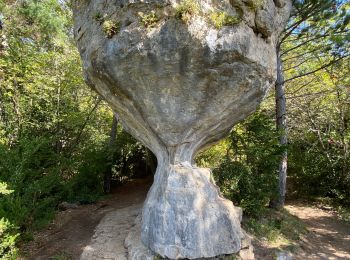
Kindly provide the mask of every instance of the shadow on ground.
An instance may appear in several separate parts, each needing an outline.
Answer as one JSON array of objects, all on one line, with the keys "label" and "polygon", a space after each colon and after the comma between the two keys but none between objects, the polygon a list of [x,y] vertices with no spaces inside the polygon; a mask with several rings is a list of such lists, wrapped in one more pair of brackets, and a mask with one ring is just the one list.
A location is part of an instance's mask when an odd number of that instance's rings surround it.
[{"label": "shadow on ground", "polygon": [[22,247],[23,256],[19,259],[47,260],[52,259],[79,259],[85,247],[89,245],[95,229],[103,217],[110,212],[138,204],[142,204],[152,183],[151,179],[137,180],[115,188],[109,198],[101,201],[95,204],[82,206],[77,209],[64,211],[58,213],[53,224],[49,228],[34,235],[34,241]]},{"label": "shadow on ground", "polygon": [[307,231],[301,238],[301,240],[293,247],[284,247],[278,248],[271,246],[267,241],[255,240],[254,245],[256,259],[271,260],[276,259],[277,252],[281,251],[291,251],[294,260],[318,260],[322,259],[333,260],[350,260],[350,226],[339,219],[334,211],[328,211],[312,206],[305,206],[305,204],[299,203],[292,203],[286,206],[286,210],[291,214],[298,218],[306,227]]}]

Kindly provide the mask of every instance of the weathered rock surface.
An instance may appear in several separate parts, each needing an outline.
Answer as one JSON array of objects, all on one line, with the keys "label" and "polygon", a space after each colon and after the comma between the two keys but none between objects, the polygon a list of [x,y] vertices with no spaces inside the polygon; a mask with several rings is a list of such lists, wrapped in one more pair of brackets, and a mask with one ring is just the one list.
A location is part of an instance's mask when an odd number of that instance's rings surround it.
[{"label": "weathered rock surface", "polygon": [[[216,186],[211,180],[209,171],[192,166],[194,156],[201,150],[224,137],[236,123],[254,111],[275,79],[276,65],[275,47],[278,35],[284,27],[291,8],[291,0],[264,0],[260,1],[242,0],[185,0],[189,3],[197,3],[196,11],[183,8],[186,19],[179,19],[179,7],[185,1],[173,0],[76,0],[74,9],[75,35],[81,56],[87,81],[111,106],[119,114],[125,128],[154,152],[158,161],[158,167],[154,183],[143,208],[142,223],[142,242],[161,256],[172,258],[192,258],[207,257],[238,252],[241,246],[239,212],[230,202],[222,198]],[[224,11],[226,16],[238,18],[239,23],[230,26],[216,27],[210,16]],[[145,28],[141,17],[153,13],[158,17],[152,27]]]},{"label": "weathered rock surface", "polygon": [[119,209],[109,213],[104,217],[96,228],[90,244],[85,247],[81,256],[79,260],[101,260],[105,259],[122,260],[127,260],[128,251],[124,246],[125,239],[132,228],[135,224],[134,221],[138,214],[140,214],[142,206],[140,203],[135,205]]},{"label": "weathered rock surface", "polygon": [[[138,216],[135,221],[135,225],[131,228],[125,240],[125,246],[128,251],[128,260],[154,260],[159,258],[142,243],[141,238],[141,216]],[[205,258],[205,260],[218,260],[216,259],[225,260],[230,260],[234,259],[241,260],[254,260],[255,258],[251,238],[248,234],[243,231],[243,236],[241,237],[241,241],[242,247],[239,253],[232,255],[220,255],[215,257],[209,258]],[[204,258],[199,258],[202,260]]]},{"label": "weathered rock surface", "polygon": [[132,227],[125,240],[125,244],[124,244],[127,249],[128,253],[128,260],[153,260],[156,258],[154,253],[151,251],[142,243],[141,238],[141,221],[142,219],[140,214],[136,219],[135,221],[135,225]]},{"label": "weathered rock surface", "polygon": [[193,167],[189,164],[175,165],[160,164],[158,168],[155,181],[148,195],[143,212],[143,221],[141,239],[148,247],[162,256],[166,256],[173,259],[188,258],[213,257],[217,255],[230,254],[240,251],[241,246],[241,241],[242,233],[240,227],[240,223],[242,215],[241,209],[233,206],[232,202],[221,197],[218,188],[212,183],[210,170]]}]

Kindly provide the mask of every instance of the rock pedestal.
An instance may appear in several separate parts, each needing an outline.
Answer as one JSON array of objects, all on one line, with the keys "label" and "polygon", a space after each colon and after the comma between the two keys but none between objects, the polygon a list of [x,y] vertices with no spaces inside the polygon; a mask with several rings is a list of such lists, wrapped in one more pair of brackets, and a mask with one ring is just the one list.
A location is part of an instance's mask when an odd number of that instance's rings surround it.
[{"label": "rock pedestal", "polygon": [[235,208],[231,201],[225,199],[221,196],[217,187],[213,182],[211,178],[211,173],[209,169],[203,169],[194,167],[189,164],[167,165],[159,164],[154,183],[149,193],[143,209],[142,218],[142,227],[141,238],[145,245],[162,256],[173,259],[189,258],[212,257],[219,255],[237,253],[241,248],[241,242],[242,232],[240,228],[240,224],[242,213],[240,208]]},{"label": "rock pedestal", "polygon": [[291,7],[291,0],[264,0],[258,1],[242,0],[74,0],[75,37],[83,62],[83,68],[87,83],[99,93],[119,115],[126,130],[148,147],[157,156],[158,167],[154,183],[143,208],[141,237],[144,244],[159,255],[171,258],[196,258],[235,253],[241,248],[240,210],[221,197],[218,189],[212,181],[208,170],[196,168],[193,163],[196,154],[227,135],[234,124],[251,114],[257,107],[276,78],[276,47],[278,35],[286,24]]}]

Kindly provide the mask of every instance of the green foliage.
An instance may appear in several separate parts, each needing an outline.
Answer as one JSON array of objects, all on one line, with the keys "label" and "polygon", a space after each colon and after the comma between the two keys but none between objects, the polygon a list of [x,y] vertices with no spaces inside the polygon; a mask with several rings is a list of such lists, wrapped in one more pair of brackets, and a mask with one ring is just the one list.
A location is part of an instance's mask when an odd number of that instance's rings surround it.
[{"label": "green foliage", "polygon": [[156,164],[156,159],[152,153],[126,132],[122,131],[118,136],[115,144],[115,148],[113,156],[114,158],[114,163],[112,167],[113,173],[114,178],[120,180],[121,182],[129,178],[133,178],[144,177],[151,174],[155,172]]},{"label": "green foliage", "polygon": [[113,36],[117,34],[120,30],[120,22],[118,21],[110,20],[106,20],[102,23],[102,27],[104,32],[105,33],[107,38],[113,38]]},{"label": "green foliage", "polygon": [[23,140],[14,148],[9,151],[3,146],[0,147],[0,156],[1,154],[0,164],[1,178],[11,184],[15,191],[8,196],[0,198],[0,215],[4,216],[12,221],[15,225],[20,226],[23,230],[28,230],[33,227],[39,228],[51,219],[54,210],[58,200],[62,195],[60,194],[61,184],[58,174],[58,159],[49,148],[50,144],[46,139],[40,138],[33,140]]},{"label": "green foliage", "polygon": [[155,12],[156,11],[151,11],[150,13],[146,14],[140,13],[139,15],[141,19],[142,24],[146,27],[153,27],[158,23],[160,19]]},{"label": "green foliage", "polygon": [[9,190],[8,187],[7,183],[1,182],[0,183],[0,196],[1,194],[3,195],[7,195],[12,193],[13,191],[14,190]]},{"label": "green foliage", "polygon": [[113,112],[85,85],[82,74],[80,58],[70,34],[72,29],[69,9],[62,3],[46,0],[44,1],[18,1],[5,3],[3,13],[6,19],[3,32],[9,41],[9,47],[6,53],[0,57],[0,192],[7,196],[0,196],[0,216],[5,218],[1,221],[6,239],[6,250],[5,244],[1,244],[1,249],[14,255],[12,247],[15,242],[30,239],[33,231],[44,227],[52,220],[60,202],[65,201],[80,203],[92,203],[102,196],[103,174],[112,168],[118,181],[130,178],[144,171],[147,150],[118,127],[117,144],[111,148],[108,143]]},{"label": "green foliage", "polygon": [[249,0],[244,3],[251,9],[251,10],[256,11],[263,6],[264,2],[264,0]]},{"label": "green foliage", "polygon": [[[228,140],[229,145],[225,149],[221,149],[221,156],[222,158],[213,171],[214,178],[225,196],[233,201],[244,209],[245,214],[250,215],[257,216],[263,212],[270,199],[276,196],[277,189],[278,167],[279,157],[284,148],[279,146],[278,141],[279,134],[275,131],[274,117],[261,111],[256,113],[240,124],[233,129]],[[211,158],[211,150],[220,151],[219,147],[215,147],[210,149],[203,154],[198,158]],[[215,158],[219,158],[217,154]]]},{"label": "green foliage", "polygon": [[58,2],[54,0],[47,0],[39,1],[31,0],[23,1],[19,9],[19,13],[25,16],[27,21],[38,26],[37,30],[45,33],[47,37],[56,34],[65,30],[65,26],[67,25],[68,21],[67,17],[65,15],[66,10],[60,6]]},{"label": "green foliage", "polygon": [[180,20],[184,20],[182,21],[187,22],[191,19],[191,17],[198,14],[200,10],[197,0],[183,0],[183,1],[179,3],[176,7],[175,13],[175,17]]},{"label": "green foliage", "polygon": [[336,209],[339,216],[341,220],[343,220],[345,222],[350,224],[350,209],[349,207],[345,207],[340,205]]},{"label": "green foliage", "polygon": [[348,102],[349,95],[345,88],[348,81],[349,47],[349,39],[348,35],[350,10],[348,1],[324,0],[293,1],[295,10],[289,22],[280,39],[281,48],[280,55],[284,69],[285,86],[287,90],[288,116],[290,126],[289,135],[290,148],[289,153],[288,182],[289,196],[303,196],[309,198],[320,197],[329,197],[341,203],[348,203],[350,196],[348,143],[349,139],[349,128],[347,123],[349,116]]},{"label": "green foliage", "polygon": [[290,195],[307,197],[311,198],[320,197],[327,197],[332,199],[336,202],[345,205],[349,205],[350,197],[350,174],[349,169],[350,163],[348,146],[350,139],[350,131],[348,123],[350,116],[350,108],[349,106],[350,96],[346,86],[350,80],[349,75],[348,61],[344,60],[336,65],[331,67],[326,71],[320,72],[306,78],[298,81],[298,84],[303,84],[312,81],[306,89],[297,89],[296,99],[298,106],[291,106],[289,111],[290,115],[290,121],[294,126],[290,132],[289,171],[289,177]]},{"label": "green foliage", "polygon": [[210,16],[211,20],[217,29],[220,29],[224,26],[232,26],[237,24],[240,23],[241,20],[242,19],[236,16],[229,15],[225,12],[212,12]]},{"label": "green foliage", "polygon": [[229,151],[230,145],[230,139],[226,138],[214,146],[209,149],[208,149],[201,153],[196,157],[196,161],[199,166],[201,167],[212,168],[216,168],[224,161],[226,157],[227,151]]},{"label": "green foliage", "polygon": [[[16,259],[17,254],[17,250],[15,244],[16,244],[16,240],[18,236],[16,228],[9,221],[3,217],[0,220],[0,258],[3,259]],[[2,182],[0,182],[0,197],[1,199],[1,195],[7,195],[13,192],[13,190],[8,190],[7,188],[7,184]]]},{"label": "green foliage", "polygon": [[16,234],[16,230],[12,224],[7,220],[5,218],[1,218],[0,221],[0,258],[3,259],[16,259],[17,257],[17,250],[15,245],[18,234]]},{"label": "green foliage", "polygon": [[[15,242],[21,239],[30,238],[31,231],[43,227],[52,220],[59,203],[63,201],[90,203],[96,201],[102,194],[103,173],[112,170],[114,180],[121,182],[154,170],[156,161],[149,151],[119,127],[116,142],[112,147],[108,143],[113,112],[88,89],[83,80],[80,59],[71,36],[72,24],[70,11],[63,1],[45,0],[1,1],[0,10],[4,16],[5,26],[1,33],[8,39],[9,47],[0,57],[0,205],[0,249],[0,258],[16,258]],[[350,202],[349,151],[350,132],[349,87],[349,59],[344,61],[287,86],[288,90],[290,130],[289,168],[290,178],[288,182],[291,195],[311,197],[319,196],[331,198],[339,202],[345,219],[349,217],[344,205]],[[285,148],[278,145],[279,134],[275,129],[273,105],[269,104],[267,111],[259,111],[234,128],[229,138],[198,156],[197,160],[200,165],[214,168],[214,176],[225,196],[244,208],[246,214],[255,217],[247,222],[248,229],[271,240],[295,240],[300,233],[299,223],[282,212],[280,216],[265,209],[266,205],[276,194],[279,156]],[[348,37],[345,33],[349,25],[349,7],[336,2],[336,13],[331,1],[294,1],[298,16],[293,17],[289,25],[295,32],[282,44],[283,58],[287,78],[295,77],[326,64],[347,53]],[[186,22],[201,12],[197,0],[183,0],[176,7],[176,18]],[[101,25],[106,37],[111,38],[120,31],[120,23],[106,18],[97,12],[92,18]],[[241,19],[222,12],[214,12],[209,17],[217,28],[238,23]],[[141,22],[147,27],[155,26],[159,19],[154,11],[141,17]],[[255,11],[263,1],[245,1]],[[308,20],[298,27],[299,18]],[[66,255],[56,255],[57,259],[62,259]],[[305,41],[313,44],[305,46]],[[327,10],[318,14],[319,10]]]},{"label": "green foliage", "polygon": [[104,16],[99,12],[98,12],[93,15],[93,19],[101,24],[104,22]]}]

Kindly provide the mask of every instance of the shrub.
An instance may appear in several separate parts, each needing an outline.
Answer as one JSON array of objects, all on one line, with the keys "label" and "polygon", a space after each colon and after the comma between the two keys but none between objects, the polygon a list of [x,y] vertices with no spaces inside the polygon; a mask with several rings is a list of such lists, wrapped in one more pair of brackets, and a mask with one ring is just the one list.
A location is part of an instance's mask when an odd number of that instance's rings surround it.
[{"label": "shrub", "polygon": [[101,13],[97,12],[93,15],[93,19],[97,22],[100,23],[100,24],[104,22],[104,17]]},{"label": "shrub", "polygon": [[[17,254],[17,250],[16,245],[15,247],[17,236],[18,238],[17,230],[14,225],[11,224],[8,219],[2,218],[0,220],[0,258],[3,259],[16,259]],[[13,192],[12,190],[7,189],[7,184],[5,183],[0,182],[0,196],[3,195],[7,195]]]},{"label": "shrub", "polygon": [[264,2],[264,0],[249,0],[244,3],[251,9],[251,10],[256,11],[263,6]]},{"label": "shrub", "polygon": [[158,23],[160,19],[154,11],[152,11],[152,12],[148,14],[144,14],[140,13],[139,15],[141,19],[142,24],[146,27],[153,27]]},{"label": "shrub", "polygon": [[1,218],[0,221],[0,259],[16,259],[17,254],[17,250],[16,246],[15,246],[18,235],[15,228],[9,221],[4,218]]},{"label": "shrub", "polygon": [[273,198],[277,195],[278,181],[278,168],[280,155],[284,148],[279,146],[278,139],[279,134],[276,132],[273,118],[261,112],[253,115],[233,129],[228,140],[230,144],[227,150],[223,154],[224,158],[213,171],[214,178],[225,196],[244,209],[245,214],[253,216],[258,216],[264,211],[271,198]]},{"label": "shrub", "polygon": [[198,2],[195,0],[183,0],[176,8],[175,17],[185,22],[188,22],[192,16],[198,14],[200,9],[199,8]]},{"label": "shrub", "polygon": [[221,29],[224,26],[232,26],[237,24],[240,23],[241,19],[239,17],[235,16],[229,15],[225,12],[212,12],[210,16],[211,20],[217,29]]},{"label": "shrub", "polygon": [[119,32],[120,28],[120,22],[111,20],[107,20],[103,22],[102,25],[103,30],[106,35],[106,37],[110,39],[111,38]]}]

